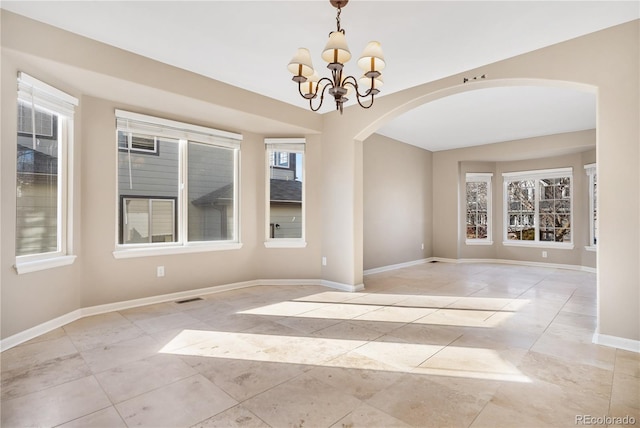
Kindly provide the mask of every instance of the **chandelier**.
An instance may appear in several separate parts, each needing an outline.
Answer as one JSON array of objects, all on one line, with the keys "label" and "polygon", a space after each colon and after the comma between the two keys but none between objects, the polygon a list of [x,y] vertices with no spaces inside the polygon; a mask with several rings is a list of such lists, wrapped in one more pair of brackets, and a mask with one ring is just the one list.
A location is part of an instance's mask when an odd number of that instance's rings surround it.
[{"label": "chandelier", "polygon": [[[330,33],[328,41],[322,54],[322,59],[328,63],[327,67],[331,72],[331,78],[325,77],[320,79],[313,67],[309,50],[305,48],[299,48],[288,65],[288,69],[294,75],[292,80],[297,83],[300,95],[304,98],[309,100],[309,104],[312,111],[318,111],[322,105],[326,90],[334,98],[337,110],[342,114],[344,103],[349,100],[345,95],[350,95],[352,90],[360,106],[366,109],[373,105],[374,99],[383,83],[381,72],[385,65],[383,53],[379,42],[373,41],[368,43],[357,63],[364,72],[363,76],[358,80],[352,75],[344,77],[343,72],[344,64],[352,58],[345,37],[345,30],[341,28],[340,18],[341,10],[348,2],[348,0],[330,0],[331,5],[337,8],[337,30]],[[314,107],[314,99],[318,98],[320,94],[319,103]],[[361,89],[365,93],[360,93]]]}]

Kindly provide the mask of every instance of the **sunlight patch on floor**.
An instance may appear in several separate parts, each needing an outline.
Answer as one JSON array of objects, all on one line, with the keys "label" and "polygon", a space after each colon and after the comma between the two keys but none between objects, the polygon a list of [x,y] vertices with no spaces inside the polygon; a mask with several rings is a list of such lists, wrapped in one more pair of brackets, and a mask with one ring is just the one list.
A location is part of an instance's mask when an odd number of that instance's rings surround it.
[{"label": "sunlight patch on floor", "polygon": [[513,364],[503,358],[499,352],[490,349],[407,343],[383,342],[371,342],[359,340],[334,339],[299,336],[288,336],[191,330],[185,329],[180,332],[159,351],[161,353],[188,356],[272,362],[280,363],[386,371],[518,382],[529,382],[528,378],[521,373]]}]

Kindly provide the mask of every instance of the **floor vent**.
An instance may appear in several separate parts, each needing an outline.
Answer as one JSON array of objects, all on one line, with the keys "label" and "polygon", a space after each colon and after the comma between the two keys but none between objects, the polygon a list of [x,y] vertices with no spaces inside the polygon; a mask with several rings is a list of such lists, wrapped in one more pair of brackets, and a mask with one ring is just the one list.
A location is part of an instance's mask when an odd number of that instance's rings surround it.
[{"label": "floor vent", "polygon": [[174,303],[180,304],[192,302],[196,301],[203,300],[203,299],[199,297],[195,297],[195,298],[186,299],[177,301]]}]

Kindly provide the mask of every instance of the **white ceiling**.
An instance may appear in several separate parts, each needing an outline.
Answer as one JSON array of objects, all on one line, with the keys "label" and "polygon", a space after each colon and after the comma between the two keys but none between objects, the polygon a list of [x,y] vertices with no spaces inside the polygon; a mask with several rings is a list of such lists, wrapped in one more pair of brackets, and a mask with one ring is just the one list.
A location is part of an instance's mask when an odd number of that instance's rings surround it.
[{"label": "white ceiling", "polygon": [[[286,66],[297,47],[308,47],[312,52],[314,65],[321,75],[328,75],[320,56],[329,32],[335,29],[335,10],[327,0],[269,1],[43,1],[3,1],[2,8],[132,52],[305,108],[308,103],[300,98]],[[392,93],[635,19],[640,18],[640,1],[379,1],[351,0],[342,12],[341,19],[353,55],[356,59],[369,40],[380,40],[384,49],[387,65],[383,72],[385,82],[381,95]],[[595,128],[595,96],[559,88],[513,87],[473,91],[432,102],[405,114],[378,131],[382,134],[429,150],[437,150]],[[353,59],[345,68],[348,74],[360,73]],[[330,112],[334,107],[328,104],[320,112]]]}]

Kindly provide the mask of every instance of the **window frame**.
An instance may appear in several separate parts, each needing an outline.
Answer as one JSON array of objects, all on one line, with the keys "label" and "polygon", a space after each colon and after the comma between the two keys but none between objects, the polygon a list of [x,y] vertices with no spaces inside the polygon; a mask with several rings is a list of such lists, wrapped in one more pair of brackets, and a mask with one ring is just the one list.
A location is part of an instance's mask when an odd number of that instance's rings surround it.
[{"label": "window frame", "polygon": [[[37,107],[56,116],[57,124],[58,157],[57,188],[57,218],[56,223],[57,235],[56,251],[16,256],[14,267],[17,273],[21,274],[69,265],[75,262],[76,257],[73,253],[73,173],[74,161],[73,157],[74,131],[74,118],[75,110],[79,103],[78,99],[21,71],[18,74],[18,86],[16,108],[16,114],[19,102],[32,104],[33,110]],[[20,133],[16,119],[16,137]],[[17,217],[15,228],[17,234]],[[35,128],[31,134],[35,133]]]},{"label": "window frame", "polygon": [[[575,223],[574,210],[574,180],[572,167],[560,168],[540,170],[509,172],[503,173],[503,243],[504,246],[512,246],[561,249],[574,249],[574,244],[575,232],[574,227]],[[539,207],[540,198],[539,191],[541,179],[548,179],[565,178],[570,177],[570,208],[569,213],[571,221],[571,242],[540,241],[539,235],[540,231],[539,218],[540,214]],[[509,205],[508,198],[508,183],[515,181],[523,181],[525,180],[534,181],[535,194],[534,199],[535,204],[534,215],[535,240],[508,240],[508,234],[509,218],[508,209]]]},{"label": "window frame", "polygon": [[597,208],[594,191],[594,187],[597,186],[597,163],[584,165],[584,168],[589,180],[588,188],[589,210],[589,244],[584,248],[588,251],[597,251],[597,237],[595,234],[595,220],[594,216],[597,212]]},{"label": "window frame", "polygon": [[[122,208],[120,200],[123,195],[119,194],[118,174],[116,174],[116,213],[115,248],[113,255],[115,259],[211,251],[242,249],[241,239],[239,183],[241,134],[224,131],[122,110],[115,109],[116,121],[116,151],[120,152],[118,137],[118,131],[154,136],[156,140],[164,138],[177,140],[178,148],[178,197],[175,205],[177,210],[175,227],[176,241],[172,242],[124,244],[120,243],[122,225],[120,216]],[[233,151],[233,205],[234,237],[228,240],[188,241],[188,146],[190,142]],[[116,155],[116,172],[119,165],[119,157]],[[152,154],[137,151],[137,155]],[[161,199],[154,196],[147,196],[148,199]]]},{"label": "window frame", "polygon": [[[465,180],[464,219],[463,223],[465,240],[465,245],[493,245],[492,232],[492,189],[492,181],[493,173],[465,173]],[[487,238],[477,238],[471,239],[467,238],[466,229],[467,228],[466,221],[467,206],[466,205],[466,183],[479,183],[481,182],[486,183],[487,185]]]},{"label": "window frame", "polygon": [[[306,138],[267,138],[264,140],[265,146],[265,239],[264,244],[266,248],[302,248],[306,247],[306,154]],[[271,238],[270,234],[271,226],[271,199],[270,195],[271,191],[270,180],[271,157],[270,153],[274,153],[274,161],[276,152],[278,155],[282,152],[293,153],[298,153],[302,154],[301,164],[302,186],[301,192],[302,197],[301,210],[302,219],[301,224],[301,238]],[[273,168],[284,168],[276,162]]]}]

